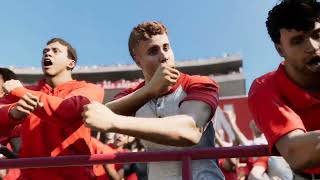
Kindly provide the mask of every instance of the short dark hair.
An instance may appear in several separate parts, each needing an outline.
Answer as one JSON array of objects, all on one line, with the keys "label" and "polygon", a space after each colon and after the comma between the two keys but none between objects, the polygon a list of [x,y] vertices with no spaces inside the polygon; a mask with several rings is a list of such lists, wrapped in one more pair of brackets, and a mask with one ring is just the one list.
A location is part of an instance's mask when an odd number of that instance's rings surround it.
[{"label": "short dark hair", "polygon": [[139,44],[140,41],[145,41],[151,38],[153,37],[151,36],[162,34],[168,34],[167,27],[166,29],[165,25],[160,22],[152,21],[148,21],[150,22],[144,22],[139,24],[135,27],[131,31],[128,43],[129,51],[131,56],[135,61],[134,52],[133,53],[135,46]]},{"label": "short dark hair", "polygon": [[268,14],[268,18],[266,22],[266,26],[271,39],[276,44],[280,44],[280,29],[284,28],[285,29],[293,29],[299,31],[311,31],[314,27],[314,23],[320,21],[320,3],[315,0],[283,0],[270,10]]},{"label": "short dark hair", "polygon": [[77,61],[77,54],[76,49],[71,46],[72,45],[63,39],[61,38],[53,38],[47,42],[47,45],[57,42],[58,42],[63,45],[67,47],[68,58],[69,58],[75,61],[76,63]]},{"label": "short dark hair", "polygon": [[0,74],[1,74],[4,81],[7,81],[13,79],[17,79],[17,77],[15,73],[9,69],[7,68],[0,67]]}]

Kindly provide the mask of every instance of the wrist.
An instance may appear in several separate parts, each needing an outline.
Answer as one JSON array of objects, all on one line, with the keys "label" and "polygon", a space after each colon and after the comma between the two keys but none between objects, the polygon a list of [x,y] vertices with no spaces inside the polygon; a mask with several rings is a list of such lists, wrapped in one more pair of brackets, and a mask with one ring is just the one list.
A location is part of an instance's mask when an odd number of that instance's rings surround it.
[{"label": "wrist", "polygon": [[118,129],[119,125],[119,116],[121,115],[115,114],[110,118],[111,119],[107,121],[109,121],[109,125],[108,129],[105,130],[107,131],[116,132],[119,128]]},{"label": "wrist", "polygon": [[13,89],[9,92],[8,93],[10,94],[17,97],[21,97],[27,93],[28,92],[26,88],[22,87],[18,87]]},{"label": "wrist", "polygon": [[151,86],[148,84],[147,84],[141,88],[141,93],[149,100],[154,98],[158,95],[153,91],[152,86]]}]

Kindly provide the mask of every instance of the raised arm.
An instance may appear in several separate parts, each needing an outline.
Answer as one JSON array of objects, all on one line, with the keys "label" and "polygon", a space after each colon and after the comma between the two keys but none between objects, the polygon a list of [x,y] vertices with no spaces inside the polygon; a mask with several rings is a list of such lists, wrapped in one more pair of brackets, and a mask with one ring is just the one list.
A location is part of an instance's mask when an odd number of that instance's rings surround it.
[{"label": "raised arm", "polygon": [[170,67],[164,64],[162,64],[157,70],[150,81],[145,84],[141,84],[142,88],[138,87],[137,90],[133,89],[126,91],[121,93],[116,96],[117,99],[106,104],[106,106],[114,112],[118,114],[125,115],[133,115],[141,107],[150,100],[159,96],[162,94],[167,92],[173,84],[175,84],[179,76],[179,72],[177,70]]},{"label": "raised arm", "polygon": [[228,112],[224,112],[224,114],[231,127],[231,128],[235,135],[236,141],[237,141],[243,145],[249,145],[248,140],[245,136],[241,131],[236,123],[236,116],[234,112],[226,111]]}]

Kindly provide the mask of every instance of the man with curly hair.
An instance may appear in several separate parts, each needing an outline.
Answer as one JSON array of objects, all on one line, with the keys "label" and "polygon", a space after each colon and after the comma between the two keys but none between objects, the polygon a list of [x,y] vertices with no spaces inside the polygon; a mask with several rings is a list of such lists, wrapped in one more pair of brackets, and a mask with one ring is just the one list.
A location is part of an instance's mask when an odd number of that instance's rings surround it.
[{"label": "man with curly hair", "polygon": [[266,24],[269,34],[280,56],[284,58],[277,70],[266,74],[256,79],[252,85],[249,94],[249,103],[250,109],[258,126],[265,135],[269,143],[270,151],[278,151],[286,160],[294,172],[295,179],[320,179],[320,124],[317,120],[320,114],[320,83],[319,79],[320,75],[320,2],[313,0],[284,0],[277,5],[270,11]]}]

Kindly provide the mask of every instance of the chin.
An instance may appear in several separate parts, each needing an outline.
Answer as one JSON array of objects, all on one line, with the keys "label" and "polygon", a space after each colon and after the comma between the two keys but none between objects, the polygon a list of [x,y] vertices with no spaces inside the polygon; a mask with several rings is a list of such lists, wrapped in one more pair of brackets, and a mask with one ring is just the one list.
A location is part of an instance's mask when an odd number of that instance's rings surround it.
[{"label": "chin", "polygon": [[53,77],[55,74],[49,71],[47,71],[43,70],[44,75],[48,77]]}]

